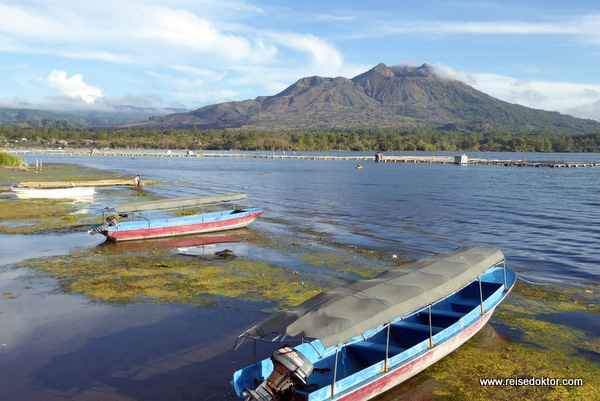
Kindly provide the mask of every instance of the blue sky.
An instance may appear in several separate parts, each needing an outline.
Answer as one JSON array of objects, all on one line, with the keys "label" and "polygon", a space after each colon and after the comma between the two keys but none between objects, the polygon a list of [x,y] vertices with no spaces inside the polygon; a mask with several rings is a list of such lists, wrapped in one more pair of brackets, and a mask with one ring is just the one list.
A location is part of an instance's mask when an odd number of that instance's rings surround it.
[{"label": "blue sky", "polygon": [[490,95],[513,103],[600,120],[600,4],[597,0],[581,1],[412,1],[399,0],[391,1],[171,0],[91,0],[86,2],[71,0],[0,0],[0,107],[32,107],[56,110],[110,110],[119,105],[162,108],[177,107],[192,109],[222,101],[241,100],[275,94],[305,76],[353,77],[382,62],[388,65],[429,63],[445,76],[461,80]]}]

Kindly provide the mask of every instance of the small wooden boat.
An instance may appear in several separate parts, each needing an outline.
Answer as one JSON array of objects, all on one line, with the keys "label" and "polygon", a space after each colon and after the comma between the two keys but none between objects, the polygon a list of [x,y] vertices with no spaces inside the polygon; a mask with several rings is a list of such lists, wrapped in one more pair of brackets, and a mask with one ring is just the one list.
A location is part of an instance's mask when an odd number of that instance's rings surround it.
[{"label": "small wooden boat", "polygon": [[79,187],[57,188],[18,188],[14,187],[10,190],[15,193],[18,198],[23,199],[52,199],[75,198],[80,198],[93,197],[95,189],[94,187]]},{"label": "small wooden boat", "polygon": [[[511,290],[516,280],[516,272],[506,267],[503,254],[499,250],[488,248],[461,248],[400,266],[368,280],[363,280],[320,294],[285,312],[279,312],[239,336],[234,349],[238,348],[245,339],[286,343],[269,358],[235,372],[232,383],[237,394],[249,401],[292,400],[298,401],[347,400],[369,400],[415,375],[456,349],[482,329],[498,305]],[[302,344],[294,347],[287,345],[296,340]]]},{"label": "small wooden boat", "polygon": [[[247,198],[245,194],[236,193],[219,195],[144,202],[137,202],[115,207],[110,207],[103,210],[102,219],[103,223],[95,226],[89,231],[90,234],[101,233],[110,241],[119,241],[166,237],[210,232],[240,228],[248,225],[263,213],[269,209],[268,207],[250,208],[237,208],[233,203],[233,209],[214,212],[204,213],[204,207],[209,206],[219,205],[225,202],[233,202]],[[164,215],[164,211],[180,209],[185,211],[196,210],[199,214],[195,214],[173,217]],[[151,214],[158,217],[150,219]],[[110,215],[105,219],[106,212]]]}]

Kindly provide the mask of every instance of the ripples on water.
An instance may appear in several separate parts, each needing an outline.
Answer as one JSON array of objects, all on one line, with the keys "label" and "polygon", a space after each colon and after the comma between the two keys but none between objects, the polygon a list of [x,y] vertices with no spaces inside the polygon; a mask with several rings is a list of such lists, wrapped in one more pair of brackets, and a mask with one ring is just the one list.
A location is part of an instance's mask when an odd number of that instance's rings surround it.
[{"label": "ripples on water", "polygon": [[[522,270],[526,277],[551,280],[578,280],[599,281],[598,273],[600,229],[596,226],[600,201],[600,168],[548,168],[430,164],[378,163],[364,162],[365,169],[356,170],[354,161],[344,161],[214,158],[97,157],[47,156],[43,162],[77,163],[158,181],[172,181],[167,185],[152,187],[147,190],[169,197],[202,195],[223,192],[247,192],[252,206],[265,205],[273,206],[267,217],[285,220],[291,224],[333,235],[337,241],[398,251],[407,251],[422,254],[442,252],[463,245],[479,245],[499,248],[505,253],[511,265]],[[479,154],[473,157],[538,160],[597,161],[599,155]],[[110,204],[110,199],[103,199],[101,190],[97,201]],[[269,231],[268,219],[260,223]]]}]

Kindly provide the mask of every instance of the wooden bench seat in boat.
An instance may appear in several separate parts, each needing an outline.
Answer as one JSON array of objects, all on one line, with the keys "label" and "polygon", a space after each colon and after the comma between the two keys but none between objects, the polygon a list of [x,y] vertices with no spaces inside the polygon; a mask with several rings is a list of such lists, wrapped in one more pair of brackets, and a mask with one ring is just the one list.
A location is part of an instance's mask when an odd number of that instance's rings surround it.
[{"label": "wooden bench seat in boat", "polygon": [[461,298],[456,300],[452,300],[451,303],[453,305],[457,305],[470,306],[474,308],[474,307],[479,306],[480,302],[480,300],[479,299],[471,298]]},{"label": "wooden bench seat in boat", "polygon": [[[407,329],[416,331],[420,331],[429,333],[429,325],[425,324],[416,323],[410,322],[401,321],[390,324],[392,327],[396,327],[402,329]],[[435,334],[445,329],[443,327],[432,326],[432,333]]]},{"label": "wooden bench seat in boat", "polygon": [[[364,349],[370,351],[385,353],[386,349],[386,344],[377,343],[366,341],[359,341],[361,342],[354,343],[348,346],[357,349]],[[402,352],[406,350],[402,348],[390,345],[388,348],[388,356],[397,355]]]},{"label": "wooden bench seat in boat", "polygon": [[453,300],[450,302],[453,308],[460,312],[468,313],[469,312],[474,309],[480,305],[480,300],[475,298],[458,298],[460,299]]},{"label": "wooden bench seat in boat", "polygon": [[455,311],[443,310],[432,309],[431,312],[432,316],[438,316],[454,318],[460,319],[460,318],[464,317],[465,313]]}]

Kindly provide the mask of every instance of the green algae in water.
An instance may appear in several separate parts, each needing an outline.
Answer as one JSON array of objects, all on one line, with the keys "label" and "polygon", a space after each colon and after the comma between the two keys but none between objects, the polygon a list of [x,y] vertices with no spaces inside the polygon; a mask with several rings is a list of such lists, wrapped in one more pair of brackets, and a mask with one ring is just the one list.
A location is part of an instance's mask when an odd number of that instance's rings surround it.
[{"label": "green algae in water", "polygon": [[28,181],[39,181],[43,182],[52,181],[89,181],[109,179],[117,179],[130,178],[127,176],[106,172],[92,168],[69,164],[45,164],[42,170],[38,171],[32,170],[23,171],[19,170],[6,170],[0,169],[0,182],[9,182],[15,184]]},{"label": "green algae in water", "polygon": [[[46,231],[67,229],[73,226],[89,225],[97,222],[97,218],[89,214],[72,214],[82,206],[71,200],[57,199],[16,199],[12,197],[2,201],[2,207],[0,207],[0,219],[3,223],[0,227],[0,234],[26,234],[41,233]],[[122,178],[122,176],[104,172],[94,169],[72,165],[52,164],[44,167],[44,171],[15,171],[0,169],[0,182],[7,182],[13,185],[23,181],[71,181]]]},{"label": "green algae in water", "polygon": [[0,219],[3,223],[0,227],[0,234],[27,234],[38,233],[51,230],[62,229],[77,225],[86,225],[91,224],[96,221],[94,216],[87,214],[71,214],[81,207],[77,204],[68,200],[46,199],[17,199],[2,202],[2,207],[0,207]]},{"label": "green algae in water", "polygon": [[194,259],[176,254],[167,249],[146,250],[139,253],[127,252],[126,248],[105,247],[99,250],[95,248],[77,251],[70,255],[33,260],[22,263],[21,266],[40,269],[49,275],[59,280],[63,291],[80,293],[101,302],[120,303],[152,302],[185,303],[204,305],[216,302],[223,297],[235,299],[268,302],[277,301],[280,307],[286,307],[297,304],[325,290],[318,277],[312,277],[308,274],[297,275],[290,271],[270,264],[265,261],[236,260],[219,262]]},{"label": "green algae in water", "polygon": [[301,261],[309,265],[325,268],[334,271],[344,273],[362,278],[369,278],[386,270],[386,266],[365,259],[356,255],[338,251],[336,252],[322,252],[309,254],[302,257]]}]

